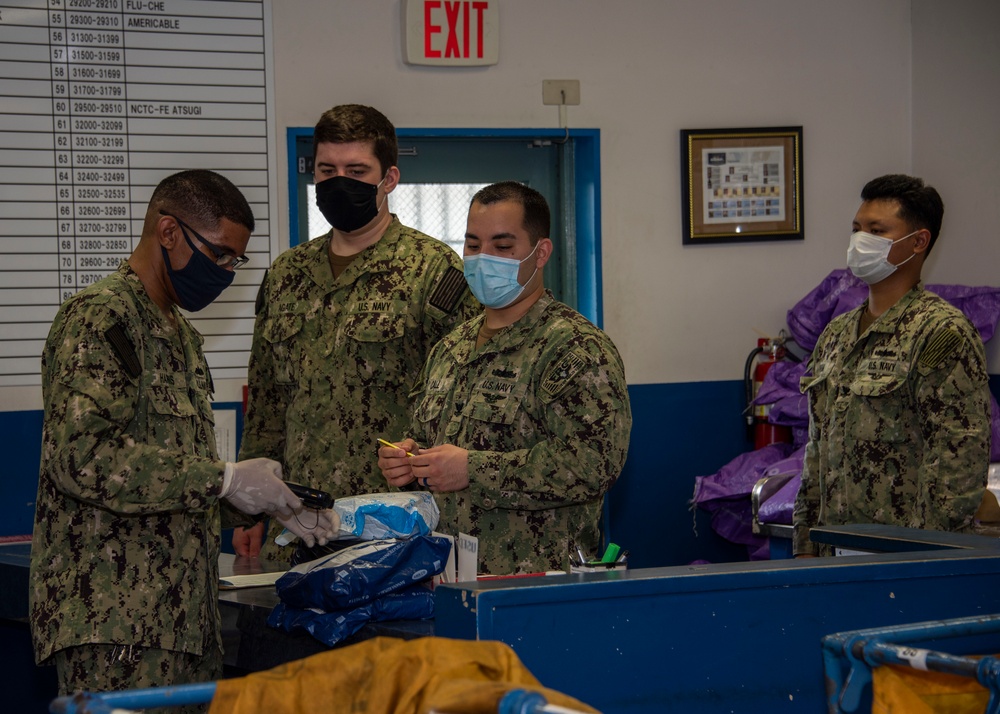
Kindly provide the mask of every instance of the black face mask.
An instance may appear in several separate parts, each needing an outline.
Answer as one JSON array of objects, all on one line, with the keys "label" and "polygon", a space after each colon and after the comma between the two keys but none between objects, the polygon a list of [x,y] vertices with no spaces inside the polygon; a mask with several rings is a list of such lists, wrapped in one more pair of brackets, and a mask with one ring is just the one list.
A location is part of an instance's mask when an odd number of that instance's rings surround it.
[{"label": "black face mask", "polygon": [[345,176],[336,176],[316,183],[316,205],[329,223],[336,229],[343,232],[352,232],[370,223],[378,214],[377,191],[382,182],[374,185]]},{"label": "black face mask", "polygon": [[186,266],[179,269],[172,269],[167,251],[161,245],[161,250],[166,264],[168,275],[181,306],[188,311],[197,312],[209,305],[232,283],[235,276],[234,272],[221,267],[209,258],[194,245],[183,226],[181,226],[182,232],[193,253]]}]

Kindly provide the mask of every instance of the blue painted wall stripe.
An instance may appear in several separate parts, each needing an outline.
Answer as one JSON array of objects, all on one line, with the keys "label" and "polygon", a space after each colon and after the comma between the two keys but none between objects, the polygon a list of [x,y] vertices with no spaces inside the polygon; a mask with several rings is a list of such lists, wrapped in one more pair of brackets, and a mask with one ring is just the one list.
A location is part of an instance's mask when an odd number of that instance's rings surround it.
[{"label": "blue painted wall stripe", "polygon": [[[634,385],[629,387],[633,416],[632,438],[625,469],[609,496],[610,539],[630,551],[629,560],[632,567],[656,567],[686,564],[698,559],[720,562],[746,559],[745,548],[727,542],[712,531],[707,513],[689,508],[696,476],[712,474],[734,457],[751,448],[741,414],[744,407],[742,380],[713,382]],[[42,411],[0,412],[0,447],[5,457],[5,473],[0,482],[0,536],[31,533],[40,459]],[[242,431],[242,413],[239,402],[214,405],[238,410],[237,433]],[[992,393],[1000,395],[1000,375],[991,376]]]}]

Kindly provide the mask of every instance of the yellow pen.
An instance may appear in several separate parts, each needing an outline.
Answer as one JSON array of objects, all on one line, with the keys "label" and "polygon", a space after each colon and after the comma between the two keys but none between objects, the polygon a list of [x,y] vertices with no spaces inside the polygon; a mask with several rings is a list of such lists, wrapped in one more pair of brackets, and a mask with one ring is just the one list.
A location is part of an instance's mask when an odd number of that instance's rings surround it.
[{"label": "yellow pen", "polygon": [[[394,448],[402,448],[388,441],[381,438],[377,438],[377,441],[382,445]],[[405,454],[409,457],[413,457],[415,455],[410,452],[406,450]]]}]

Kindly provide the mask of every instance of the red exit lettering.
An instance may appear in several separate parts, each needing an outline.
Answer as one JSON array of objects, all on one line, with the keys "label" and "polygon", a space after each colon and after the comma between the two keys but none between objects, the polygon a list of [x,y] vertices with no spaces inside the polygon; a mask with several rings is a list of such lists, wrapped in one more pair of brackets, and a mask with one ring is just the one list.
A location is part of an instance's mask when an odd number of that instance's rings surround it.
[{"label": "red exit lettering", "polygon": [[[424,53],[426,58],[470,58],[471,28],[476,27],[476,58],[483,58],[484,46],[483,16],[489,4],[487,0],[424,0]],[[434,38],[441,33],[444,28],[447,32],[444,50],[434,49]],[[434,23],[434,14],[440,19],[442,7],[446,26]]]}]

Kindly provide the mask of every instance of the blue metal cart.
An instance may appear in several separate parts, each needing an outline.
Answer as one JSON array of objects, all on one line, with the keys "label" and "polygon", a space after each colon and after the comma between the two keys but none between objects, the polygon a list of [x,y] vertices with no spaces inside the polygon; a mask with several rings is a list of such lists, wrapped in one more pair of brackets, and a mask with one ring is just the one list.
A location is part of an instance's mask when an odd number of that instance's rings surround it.
[{"label": "blue metal cart", "polygon": [[[174,707],[211,702],[217,686],[213,683],[183,685],[100,693],[82,693],[72,696],[59,697],[52,702],[49,709],[51,714],[111,714],[116,710],[137,710],[162,707]],[[520,689],[513,689],[503,696],[498,706],[498,714],[584,714],[578,711],[555,705],[549,705],[541,693]]]},{"label": "blue metal cart", "polygon": [[887,664],[899,665],[925,671],[940,672],[974,678],[990,693],[986,714],[1000,714],[1000,658],[993,656],[976,657],[950,654],[926,647],[942,639],[952,640],[954,647],[968,654],[985,651],[1000,652],[1000,615],[989,615],[852,631],[828,635],[822,641],[828,708],[830,714],[851,714],[863,706],[870,689],[873,668]]}]

